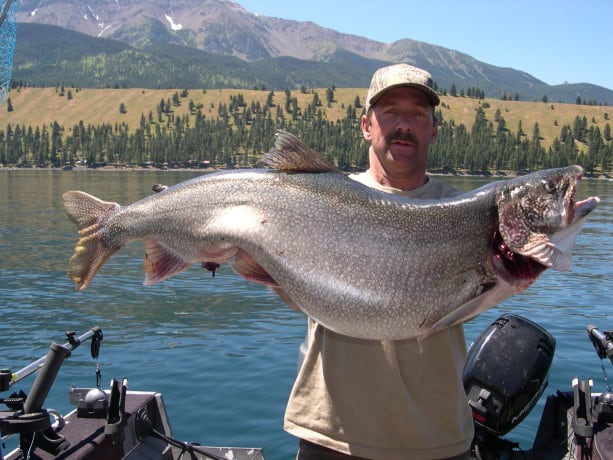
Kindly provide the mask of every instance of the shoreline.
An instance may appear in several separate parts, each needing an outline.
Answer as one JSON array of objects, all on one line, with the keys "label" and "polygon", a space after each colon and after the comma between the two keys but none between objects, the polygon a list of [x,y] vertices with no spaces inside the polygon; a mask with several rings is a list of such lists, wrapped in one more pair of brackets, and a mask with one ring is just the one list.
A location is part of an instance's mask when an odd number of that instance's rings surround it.
[{"label": "shoreline", "polygon": [[[225,168],[164,168],[133,166],[107,166],[96,168],[89,168],[85,166],[76,166],[69,168],[43,167],[12,167],[0,165],[0,171],[54,171],[77,172],[87,171],[88,172],[153,172],[191,172],[205,174],[229,170]],[[447,172],[432,171],[430,170],[426,173],[431,176],[456,177],[484,177],[504,179],[508,179],[526,174],[532,171],[521,173],[502,172],[472,173],[467,171]],[[596,175],[586,174],[582,177],[585,179],[602,180],[613,180],[613,173],[601,173]],[[232,168],[236,170],[243,169],[257,169],[255,168]],[[348,171],[345,173],[352,173],[356,171]]]}]

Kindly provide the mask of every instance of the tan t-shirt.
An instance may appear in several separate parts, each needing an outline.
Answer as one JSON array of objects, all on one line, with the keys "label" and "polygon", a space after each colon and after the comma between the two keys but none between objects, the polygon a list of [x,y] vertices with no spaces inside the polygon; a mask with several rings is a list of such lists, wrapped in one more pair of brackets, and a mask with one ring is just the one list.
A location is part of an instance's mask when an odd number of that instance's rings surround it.
[{"label": "tan t-shirt", "polygon": [[[309,318],[307,336],[308,348],[291,393],[286,411],[284,427],[286,431],[298,437],[347,454],[379,460],[431,459],[451,457],[468,451],[473,437],[473,422],[462,383],[461,375],[466,356],[466,344],[462,324],[443,330],[423,340],[378,341],[358,339],[342,335],[329,330]],[[440,198],[457,194],[457,190],[432,178],[422,187],[407,192],[379,185],[366,172],[349,177],[368,186],[388,192],[418,198]]]}]

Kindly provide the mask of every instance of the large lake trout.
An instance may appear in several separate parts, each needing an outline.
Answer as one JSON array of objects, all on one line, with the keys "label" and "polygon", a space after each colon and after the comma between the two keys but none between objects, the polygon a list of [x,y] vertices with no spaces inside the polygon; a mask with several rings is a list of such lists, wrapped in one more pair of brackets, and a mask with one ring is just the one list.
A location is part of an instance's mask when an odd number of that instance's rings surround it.
[{"label": "large lake trout", "polygon": [[272,287],[285,301],[338,333],[366,339],[401,339],[426,336],[437,330],[467,320],[531,285],[545,269],[570,270],[571,251],[585,217],[597,206],[599,199],[593,196],[577,203],[575,196],[583,170],[578,166],[548,170],[494,183],[454,198],[439,200],[417,200],[376,191],[347,178],[289,133],[280,133],[265,160],[273,169],[239,170],[208,174],[168,188],[127,206],[102,201],[78,190],[64,193],[65,211],[77,225],[81,236],[68,265],[68,274],[79,290],[85,288],[108,258],[131,240],[143,239],[145,250],[145,285],[155,284],[197,263],[211,270],[228,261],[242,277]]}]

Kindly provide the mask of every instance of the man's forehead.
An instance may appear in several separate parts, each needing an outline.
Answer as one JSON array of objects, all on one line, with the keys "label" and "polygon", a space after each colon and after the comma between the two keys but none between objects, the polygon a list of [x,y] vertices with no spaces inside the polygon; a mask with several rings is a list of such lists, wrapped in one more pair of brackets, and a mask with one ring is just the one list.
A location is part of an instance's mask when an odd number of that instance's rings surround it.
[{"label": "man's forehead", "polygon": [[430,102],[423,92],[415,88],[406,86],[399,87],[393,88],[384,93],[376,103],[375,106],[384,105],[396,105],[407,102],[412,104],[424,107],[429,107],[431,106]]}]

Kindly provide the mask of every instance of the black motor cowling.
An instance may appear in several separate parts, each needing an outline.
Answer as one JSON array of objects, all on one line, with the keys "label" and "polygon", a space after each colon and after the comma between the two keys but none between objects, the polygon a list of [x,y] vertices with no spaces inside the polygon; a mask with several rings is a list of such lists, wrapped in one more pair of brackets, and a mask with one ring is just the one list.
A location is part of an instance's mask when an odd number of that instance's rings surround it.
[{"label": "black motor cowling", "polygon": [[505,314],[491,324],[470,347],[463,373],[463,382],[476,426],[484,429],[491,434],[502,436],[519,424],[536,404],[547,385],[547,378],[555,350],[555,339],[542,327],[520,316],[509,314]]}]

